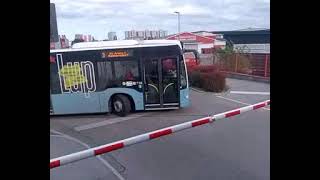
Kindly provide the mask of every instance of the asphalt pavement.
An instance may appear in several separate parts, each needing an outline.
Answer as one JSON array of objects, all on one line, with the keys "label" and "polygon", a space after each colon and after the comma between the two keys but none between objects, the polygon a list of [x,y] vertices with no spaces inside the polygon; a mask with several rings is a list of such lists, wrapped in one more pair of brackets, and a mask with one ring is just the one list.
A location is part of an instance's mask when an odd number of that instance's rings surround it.
[{"label": "asphalt pavement", "polygon": [[[233,179],[242,180],[270,180],[270,106],[266,108],[248,112],[243,114],[206,125],[193,128],[154,140],[138,144],[103,155],[99,158],[95,157],[50,170],[50,179],[54,180],[75,179],[127,179],[132,180],[169,179],[210,179],[229,180]],[[177,110],[163,111],[141,112],[132,114],[127,118],[120,118],[111,114],[51,117],[50,122],[52,133],[50,139],[51,158],[57,157],[88,148],[88,146],[93,147],[144,133],[195,119],[209,115],[223,112],[269,99],[271,95],[266,95],[270,90],[269,84],[243,80],[227,79],[227,83],[230,87],[229,92],[217,94],[190,90],[190,94],[192,105],[187,108]]]}]

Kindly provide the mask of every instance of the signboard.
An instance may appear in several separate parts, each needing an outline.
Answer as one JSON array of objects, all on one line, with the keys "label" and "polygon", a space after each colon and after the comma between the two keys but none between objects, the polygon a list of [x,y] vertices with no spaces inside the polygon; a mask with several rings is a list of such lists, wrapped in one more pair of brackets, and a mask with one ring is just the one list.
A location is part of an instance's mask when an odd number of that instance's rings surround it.
[{"label": "signboard", "polygon": [[102,52],[102,58],[108,58],[123,57],[128,57],[132,56],[132,51],[126,50],[118,50],[114,51],[110,51]]},{"label": "signboard", "polygon": [[270,44],[234,44],[234,50],[238,51],[240,50],[245,53],[268,53],[266,54],[270,53]]},{"label": "signboard", "polygon": [[[180,40],[183,41],[196,41],[196,36],[190,35],[180,35]],[[174,37],[174,39],[178,40],[179,38],[178,34],[177,36]]]},{"label": "signboard", "polygon": [[180,35],[180,40],[190,40],[195,41],[196,40],[196,36],[188,35],[183,35],[185,36],[181,35],[183,36]]}]

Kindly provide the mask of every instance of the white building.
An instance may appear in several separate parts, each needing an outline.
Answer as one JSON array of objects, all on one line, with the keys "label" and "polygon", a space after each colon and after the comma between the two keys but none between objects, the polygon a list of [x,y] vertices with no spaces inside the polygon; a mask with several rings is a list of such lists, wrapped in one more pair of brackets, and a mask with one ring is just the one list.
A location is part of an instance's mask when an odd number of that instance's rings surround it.
[{"label": "white building", "polygon": [[84,42],[92,42],[93,40],[94,39],[92,35],[87,35],[79,34],[75,34],[75,39],[79,39],[77,40],[81,39],[79,40],[84,40]]},{"label": "white building", "polygon": [[125,38],[126,40],[131,39],[142,39],[140,40],[147,39],[165,39],[165,38],[167,35],[167,31],[161,30],[151,30],[153,31],[148,30],[140,31],[130,30],[132,31],[125,31]]},{"label": "white building", "polygon": [[167,37],[167,39],[172,40],[178,40],[178,39],[183,42],[184,46],[184,49],[189,49],[196,50],[201,54],[208,54],[212,53],[214,49],[224,48],[226,44],[225,40],[216,38],[216,35],[214,34],[208,33],[204,33],[202,34],[207,36],[203,36],[199,33],[198,32],[194,33],[188,32],[183,32],[179,34],[175,34]]},{"label": "white building", "polygon": [[108,40],[117,40],[116,32],[108,32]]},{"label": "white building", "polygon": [[81,34],[75,34],[75,39],[82,39],[83,35]]}]

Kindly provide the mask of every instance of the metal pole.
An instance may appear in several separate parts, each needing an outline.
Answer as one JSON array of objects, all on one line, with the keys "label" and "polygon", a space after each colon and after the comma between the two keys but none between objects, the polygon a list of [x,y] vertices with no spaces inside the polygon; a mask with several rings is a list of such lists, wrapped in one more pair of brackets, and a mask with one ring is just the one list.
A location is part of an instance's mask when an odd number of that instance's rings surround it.
[{"label": "metal pole", "polygon": [[238,64],[238,54],[236,52],[235,57],[235,72],[237,72]]},{"label": "metal pole", "polygon": [[268,56],[266,53],[265,57],[265,61],[264,72],[264,77],[267,77],[267,73],[268,63]]},{"label": "metal pole", "polygon": [[173,13],[176,13],[178,16],[178,39],[180,42],[180,12],[176,11]]},{"label": "metal pole", "polygon": [[178,39],[180,42],[180,13],[178,13],[178,30],[179,36],[178,34]]}]

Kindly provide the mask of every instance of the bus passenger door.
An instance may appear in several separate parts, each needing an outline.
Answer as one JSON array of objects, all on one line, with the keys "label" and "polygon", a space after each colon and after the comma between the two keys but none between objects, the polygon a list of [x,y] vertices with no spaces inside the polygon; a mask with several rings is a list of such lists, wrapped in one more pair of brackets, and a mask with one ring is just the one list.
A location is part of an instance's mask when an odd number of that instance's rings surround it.
[{"label": "bus passenger door", "polygon": [[157,108],[161,107],[160,100],[160,93],[159,88],[160,90],[159,83],[159,71],[158,73],[159,66],[158,59],[145,59],[144,62],[144,69],[143,67],[144,73],[144,82],[145,102],[145,109],[152,108]]},{"label": "bus passenger door", "polygon": [[178,74],[179,76],[178,69],[178,58],[172,57],[168,58],[146,59],[143,62],[144,79],[145,105],[145,110],[160,109],[176,109],[179,107],[179,103]]},{"label": "bus passenger door", "polygon": [[169,108],[167,107],[178,107],[179,105],[179,96],[178,75],[179,77],[178,69],[179,67],[178,58],[174,58],[170,57],[171,58],[161,58],[161,63],[162,67],[161,76],[162,91],[163,107]]}]

